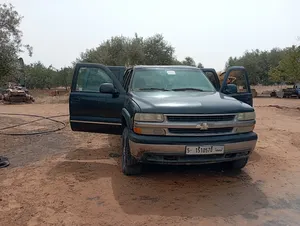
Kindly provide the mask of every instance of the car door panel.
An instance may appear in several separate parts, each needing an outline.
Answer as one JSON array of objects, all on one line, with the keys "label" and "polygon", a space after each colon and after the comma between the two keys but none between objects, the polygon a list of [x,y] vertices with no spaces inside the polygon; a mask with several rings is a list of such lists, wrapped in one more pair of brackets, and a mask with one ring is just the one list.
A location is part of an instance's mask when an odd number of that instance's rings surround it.
[{"label": "car door panel", "polygon": [[221,90],[220,89],[220,82],[217,74],[215,70],[216,69],[210,68],[202,68],[201,70],[203,71],[206,76],[214,86],[217,91]]},{"label": "car door panel", "polygon": [[[241,66],[233,66],[228,68],[224,76],[224,78],[223,82],[221,86],[220,92],[225,93],[225,94],[252,106],[253,106],[253,98],[251,90],[249,81],[248,74],[245,68]],[[233,85],[237,86],[236,87],[237,92],[230,92],[228,88],[228,87]],[[233,84],[229,85],[230,83],[230,77],[234,78],[236,84]]]},{"label": "car door panel", "polygon": [[126,67],[124,66],[107,66],[108,69],[113,72],[113,73],[120,82],[122,85],[123,81],[123,77],[126,70]]},{"label": "car door panel", "polygon": [[[94,132],[110,134],[121,134],[121,117],[120,117],[124,101],[124,90],[116,77],[108,68],[103,65],[97,64],[77,64],[74,72],[71,91],[69,100],[70,122],[72,130],[86,132]],[[116,96],[109,93],[102,93],[99,91],[100,85],[108,82],[113,83],[119,94]]]}]

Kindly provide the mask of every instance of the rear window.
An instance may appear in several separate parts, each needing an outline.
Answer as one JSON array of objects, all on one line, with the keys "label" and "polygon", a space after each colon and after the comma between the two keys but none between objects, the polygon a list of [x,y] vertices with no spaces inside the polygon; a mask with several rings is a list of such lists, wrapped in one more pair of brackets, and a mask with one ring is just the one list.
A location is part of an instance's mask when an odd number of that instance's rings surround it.
[{"label": "rear window", "polygon": [[125,68],[112,68],[108,67],[110,70],[117,78],[121,83],[123,82],[123,78],[125,70]]}]

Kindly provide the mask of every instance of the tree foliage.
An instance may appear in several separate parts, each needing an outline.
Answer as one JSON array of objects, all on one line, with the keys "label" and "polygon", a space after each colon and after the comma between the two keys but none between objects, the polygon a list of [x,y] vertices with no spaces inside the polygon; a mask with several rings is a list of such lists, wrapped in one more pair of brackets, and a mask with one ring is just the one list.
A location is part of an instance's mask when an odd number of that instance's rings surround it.
[{"label": "tree foliage", "polygon": [[[162,34],[155,34],[149,37],[143,38],[136,34],[132,37],[114,36],[109,39],[102,42],[96,47],[85,51],[74,61],[72,66],[56,69],[51,65],[47,67],[43,63],[39,62],[27,65],[22,70],[19,63],[22,62],[19,54],[27,49],[30,56],[32,55],[32,47],[22,44],[22,31],[19,29],[22,18],[11,4],[0,4],[0,83],[6,82],[10,80],[18,82],[25,80],[27,88],[48,88],[60,86],[68,87],[71,83],[74,65],[77,62],[89,62],[115,66],[152,65],[180,65],[197,66],[199,69],[205,67],[200,63],[196,64],[195,60],[191,57],[187,56],[182,60],[177,59],[175,55],[175,48],[165,40]],[[247,69],[251,84],[271,84],[275,82],[293,82],[300,81],[300,46],[294,46],[283,49],[275,48],[269,51],[254,50],[245,52],[241,57],[229,57],[225,65],[226,68],[230,66],[243,66]]]},{"label": "tree foliage", "polygon": [[284,82],[282,81],[289,83],[300,82],[300,46],[295,46],[295,45],[285,51],[285,53],[282,58],[278,65],[278,66],[270,68],[269,75],[272,80],[276,82]]},{"label": "tree foliage", "polygon": [[203,64],[199,62],[197,65],[197,67],[201,69],[202,68],[204,68]]},{"label": "tree foliage", "polygon": [[[145,38],[141,37],[136,33],[134,37],[115,36],[110,39],[105,41],[101,43],[98,47],[86,50],[85,52],[81,53],[79,58],[77,58],[75,62],[83,62],[100,63],[106,65],[116,66],[121,65],[129,66],[136,65],[180,65],[197,66],[193,58],[188,56],[182,61],[178,60],[174,54],[175,52],[175,48],[167,42],[161,34],[155,34],[152,36]],[[202,64],[200,62],[199,64],[203,68]]]},{"label": "tree foliage", "polygon": [[18,60],[18,55],[26,49],[28,50],[30,57],[32,54],[32,47],[28,45],[24,45],[22,42],[22,32],[19,28],[22,18],[15,9],[13,5],[9,4],[0,4],[0,82],[6,79],[14,79],[14,78],[18,72],[19,67]]},{"label": "tree foliage", "polygon": [[139,37],[136,33],[133,38],[121,36],[115,36],[101,43],[98,47],[89,49],[82,53],[80,55],[73,64],[73,67],[68,67],[57,70],[51,66],[47,67],[40,62],[34,63],[26,66],[25,70],[26,78],[26,84],[28,88],[48,88],[60,86],[69,87],[71,84],[74,63],[79,62],[99,63],[104,65],[117,66],[149,65],[169,65],[171,64],[195,66],[196,64],[192,57],[186,57],[183,61],[179,61],[174,54],[174,47],[169,44],[165,41],[163,35],[157,34],[147,38]]},{"label": "tree foliage", "polygon": [[[138,36],[136,33],[133,38],[121,36],[115,36],[103,42],[97,47],[86,51],[80,55],[76,62],[91,62],[114,66],[123,65],[128,66],[146,64],[144,65],[166,64],[196,66],[195,60],[189,56],[185,57],[183,61],[178,60],[174,54],[174,48],[164,40],[163,36],[158,34],[145,38]],[[246,51],[242,57],[230,57],[226,63],[226,68],[230,66],[243,66],[247,69],[251,84],[262,84],[266,85],[278,82],[295,82],[299,77],[299,63],[296,62],[300,59],[299,52],[299,47],[293,46],[294,47],[282,49],[276,48],[269,51],[259,51],[261,50]],[[38,88],[44,88],[56,86],[70,86],[73,71],[72,67],[64,68],[56,70],[50,67],[46,67],[39,62],[28,66],[31,70],[27,70],[27,77],[30,78],[27,83],[29,87]],[[199,62],[196,67],[201,68],[205,67]],[[49,78],[41,78],[47,76]]]},{"label": "tree foliage", "polygon": [[196,66],[196,64],[193,58],[191,57],[186,57],[182,63],[183,65],[192,66]]},{"label": "tree foliage", "polygon": [[75,61],[80,62],[85,62],[102,63],[100,64],[115,66],[122,65],[126,66],[143,64],[152,65],[158,64],[165,65],[172,64],[175,60],[174,51],[175,53],[174,47],[167,43],[161,34],[156,34],[152,36],[145,39],[135,34],[135,38],[131,38],[122,36],[115,36],[110,39],[103,42],[96,48],[91,49],[84,52],[80,54],[80,57]]},{"label": "tree foliage", "polygon": [[262,84],[267,85],[272,84],[275,82],[294,82],[299,73],[297,70],[299,63],[296,63],[297,55],[299,59],[299,47],[294,46],[282,49],[274,48],[269,51],[262,51],[258,50],[246,51],[243,56],[239,57],[229,57],[228,61],[226,62],[225,67],[226,68],[230,66],[244,66],[248,72],[249,78],[251,84]]},{"label": "tree foliage", "polygon": [[41,62],[37,62],[37,63],[30,64],[25,66],[26,82],[26,86],[31,89],[35,88],[40,89],[48,88],[49,89],[53,87],[57,87],[61,86],[66,88],[70,86],[72,79],[73,72],[73,68],[71,67],[66,67],[59,69],[61,70],[56,69],[51,65],[47,67],[43,64]]}]

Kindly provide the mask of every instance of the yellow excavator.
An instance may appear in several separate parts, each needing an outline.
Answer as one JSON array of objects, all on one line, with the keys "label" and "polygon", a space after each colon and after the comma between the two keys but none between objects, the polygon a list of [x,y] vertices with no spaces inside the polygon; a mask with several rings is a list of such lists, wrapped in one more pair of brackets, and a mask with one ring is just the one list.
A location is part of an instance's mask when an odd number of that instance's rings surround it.
[{"label": "yellow excavator", "polygon": [[[226,71],[219,71],[218,73],[217,71],[218,78],[219,76],[220,85],[222,85],[224,78],[224,74],[225,76]],[[236,76],[235,78],[231,73],[228,78],[228,79],[227,83],[229,84],[234,82],[236,80]]]}]

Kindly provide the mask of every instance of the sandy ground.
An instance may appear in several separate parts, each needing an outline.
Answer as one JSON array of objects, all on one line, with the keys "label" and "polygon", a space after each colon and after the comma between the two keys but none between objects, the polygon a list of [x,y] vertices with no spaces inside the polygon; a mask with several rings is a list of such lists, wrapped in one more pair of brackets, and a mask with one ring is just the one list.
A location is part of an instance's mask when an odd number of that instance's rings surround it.
[{"label": "sandy ground", "polygon": [[[104,135],[72,132],[68,126],[62,131],[50,134],[31,136],[12,136],[0,135],[0,155],[9,157],[11,165],[0,170],[0,225],[266,225],[300,225],[300,137],[300,100],[294,99],[289,100],[264,98],[256,98],[255,103],[257,115],[257,125],[255,129],[259,136],[259,142],[247,166],[239,173],[224,172],[216,166],[194,167],[148,167],[141,177],[126,177],[120,171],[120,137]],[[68,104],[34,104],[32,105],[0,105],[0,112],[35,114],[46,116],[68,114]],[[55,128],[60,125],[43,120],[24,126],[5,130],[5,132],[21,133],[30,131]],[[17,117],[0,115],[0,128],[1,128],[35,119],[26,117]],[[68,117],[56,118],[68,123]],[[270,107],[270,104],[282,106],[282,108]]]}]

